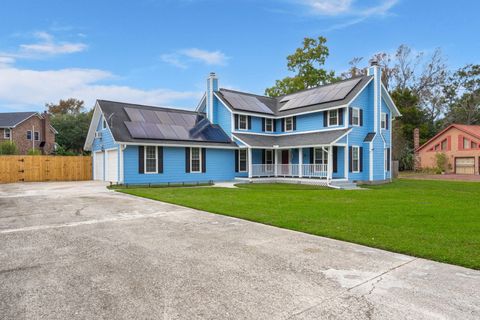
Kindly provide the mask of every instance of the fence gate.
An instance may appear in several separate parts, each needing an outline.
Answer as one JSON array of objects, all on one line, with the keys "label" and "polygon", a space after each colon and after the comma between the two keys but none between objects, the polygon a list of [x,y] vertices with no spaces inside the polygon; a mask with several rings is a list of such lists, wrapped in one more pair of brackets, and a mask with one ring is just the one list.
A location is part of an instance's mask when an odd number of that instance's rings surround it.
[{"label": "fence gate", "polygon": [[69,181],[92,180],[92,162],[91,157],[87,156],[0,156],[0,183],[23,182],[60,181]]}]

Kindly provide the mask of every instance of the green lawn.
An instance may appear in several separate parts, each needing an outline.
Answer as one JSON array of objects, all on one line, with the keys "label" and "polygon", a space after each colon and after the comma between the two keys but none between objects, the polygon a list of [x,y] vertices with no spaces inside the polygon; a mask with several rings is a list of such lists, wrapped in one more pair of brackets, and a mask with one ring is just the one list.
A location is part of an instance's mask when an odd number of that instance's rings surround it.
[{"label": "green lawn", "polygon": [[135,188],[118,190],[126,193],[262,223],[322,236],[343,240],[439,261],[480,269],[480,183],[464,182],[408,180],[399,180],[387,185],[369,187],[365,190],[344,191],[301,185],[277,184],[257,184],[241,185],[236,189],[208,187],[188,188]]}]

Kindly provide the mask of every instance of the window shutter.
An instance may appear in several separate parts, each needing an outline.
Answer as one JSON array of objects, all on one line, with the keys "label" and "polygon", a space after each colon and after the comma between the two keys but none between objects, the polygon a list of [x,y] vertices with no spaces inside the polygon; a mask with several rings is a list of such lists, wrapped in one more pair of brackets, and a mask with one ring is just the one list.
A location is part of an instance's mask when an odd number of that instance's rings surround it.
[{"label": "window shutter", "polygon": [[360,126],[363,126],[363,109],[360,109],[359,116],[360,118],[359,122],[360,120]]},{"label": "window shutter", "polygon": [[353,170],[353,150],[352,146],[349,146],[349,172],[352,172]]},{"label": "window shutter", "polygon": [[265,124],[266,121],[265,118],[262,118],[262,130],[264,133],[266,129]]},{"label": "window shutter", "polygon": [[235,114],[234,117],[234,127],[237,131],[238,127],[238,114]]},{"label": "window shutter", "polygon": [[360,166],[359,171],[362,172],[363,172],[363,147],[360,147],[359,150],[359,168]]},{"label": "window shutter", "polygon": [[390,148],[387,148],[387,171],[390,171],[391,159],[390,161],[391,153],[390,154],[391,150]]},{"label": "window shutter", "polygon": [[339,125],[343,125],[344,121],[343,117],[344,109],[342,108],[341,107],[338,111],[338,115],[339,119],[338,121]]},{"label": "window shutter", "polygon": [[201,148],[202,165],[202,172],[205,173],[206,171],[206,148]]},{"label": "window shutter", "polygon": [[273,131],[276,132],[277,125],[276,124],[277,120],[275,119],[273,119]]},{"label": "window shutter", "polygon": [[296,116],[293,116],[292,118],[293,126],[293,130],[296,130]]},{"label": "window shutter", "polygon": [[309,161],[310,159],[310,164],[314,164],[314,148],[310,148],[310,157]]},{"label": "window shutter", "polygon": [[390,129],[389,128],[389,114],[386,114],[386,130]]},{"label": "window shutter", "polygon": [[338,152],[338,148],[337,146],[333,146],[332,150],[333,152],[333,172],[336,173],[337,173],[338,169],[337,166]]},{"label": "window shutter", "polygon": [[239,172],[239,150],[235,150],[235,172]]},{"label": "window shutter", "polygon": [[251,116],[247,116],[248,125],[248,129],[251,130]]},{"label": "window shutter", "polygon": [[323,126],[326,127],[328,126],[328,111],[324,111],[323,114]]},{"label": "window shutter", "polygon": [[265,149],[262,149],[262,164],[266,164],[265,160],[266,162],[266,153],[265,155],[266,151]]},{"label": "window shutter", "polygon": [[353,125],[353,110],[350,106],[350,108],[348,108],[349,112],[349,125]]},{"label": "window shutter", "polygon": [[144,146],[139,146],[138,149],[138,161],[139,173],[142,174],[144,173]]},{"label": "window shutter", "polygon": [[186,164],[185,171],[186,173],[190,173],[190,149],[191,148],[187,147],[185,149],[185,166]]},{"label": "window shutter", "polygon": [[158,160],[157,158],[158,164],[158,174],[163,173],[163,147],[159,146],[158,148],[157,146]]},{"label": "window shutter", "polygon": [[281,132],[284,132],[285,130],[285,118],[282,118],[281,121]]}]

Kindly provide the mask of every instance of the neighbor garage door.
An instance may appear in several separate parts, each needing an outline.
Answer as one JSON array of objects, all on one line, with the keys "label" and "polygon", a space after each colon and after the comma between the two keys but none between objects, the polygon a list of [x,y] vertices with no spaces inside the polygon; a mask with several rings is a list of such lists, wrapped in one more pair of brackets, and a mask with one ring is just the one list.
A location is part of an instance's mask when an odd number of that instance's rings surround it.
[{"label": "neighbor garage door", "polygon": [[105,180],[112,182],[118,182],[118,150],[114,149],[116,150],[111,150],[107,151],[107,167],[106,171],[107,175],[107,179]]},{"label": "neighbor garage door", "polygon": [[102,152],[95,152],[94,171],[94,179],[97,180],[104,180],[104,153]]},{"label": "neighbor garage door", "polygon": [[458,174],[474,174],[475,172],[475,162],[474,157],[463,157],[459,158],[455,158],[455,172]]}]

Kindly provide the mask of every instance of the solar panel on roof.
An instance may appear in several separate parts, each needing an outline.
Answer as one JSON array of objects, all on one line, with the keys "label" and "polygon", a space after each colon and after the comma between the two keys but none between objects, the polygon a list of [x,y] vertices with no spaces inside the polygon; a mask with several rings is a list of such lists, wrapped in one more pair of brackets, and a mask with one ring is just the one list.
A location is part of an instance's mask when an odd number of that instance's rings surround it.
[{"label": "solar panel on roof", "polygon": [[234,108],[247,111],[262,113],[273,114],[270,108],[269,108],[261,101],[256,97],[248,95],[236,93],[226,91],[222,93],[225,98]]},{"label": "solar panel on roof", "polygon": [[138,109],[125,107],[124,109],[131,121],[145,121],[145,120]]},{"label": "solar panel on roof", "polygon": [[149,110],[141,109],[140,112],[145,120],[145,122],[152,123],[158,123],[158,118],[153,110]]},{"label": "solar panel on roof", "polygon": [[125,124],[127,128],[127,129],[132,137],[132,138],[139,139],[143,139],[147,138],[147,135],[145,131],[141,125],[142,122],[130,122],[126,121]]},{"label": "solar panel on roof", "polygon": [[165,124],[172,124],[174,123],[170,116],[169,117],[169,113],[164,111],[155,111],[156,114],[158,119],[160,120],[160,123]]},{"label": "solar panel on roof", "polygon": [[159,129],[155,123],[143,123],[142,126],[146,133],[146,138],[151,139],[162,139],[165,137],[164,136]]}]

